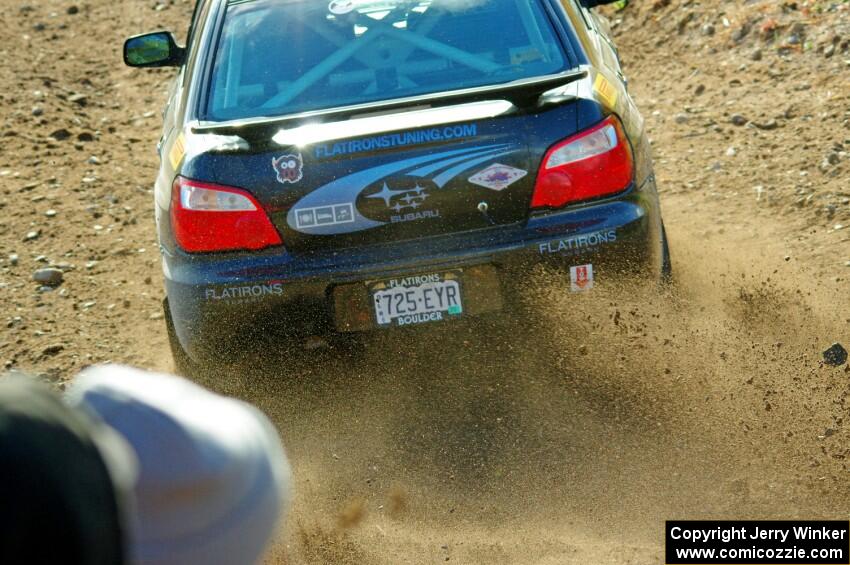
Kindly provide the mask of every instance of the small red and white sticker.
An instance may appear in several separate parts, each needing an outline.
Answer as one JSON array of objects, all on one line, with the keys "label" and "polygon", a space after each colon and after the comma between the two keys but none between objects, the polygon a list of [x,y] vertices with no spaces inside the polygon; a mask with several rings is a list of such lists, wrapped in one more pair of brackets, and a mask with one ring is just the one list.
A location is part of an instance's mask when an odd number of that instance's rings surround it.
[{"label": "small red and white sticker", "polygon": [[505,165],[496,163],[477,173],[468,179],[471,183],[496,191],[501,191],[509,187],[509,186],[527,175],[527,171]]},{"label": "small red and white sticker", "polygon": [[571,292],[585,292],[590,290],[594,287],[593,264],[586,264],[588,265],[575,266],[571,267],[570,271],[571,285]]}]

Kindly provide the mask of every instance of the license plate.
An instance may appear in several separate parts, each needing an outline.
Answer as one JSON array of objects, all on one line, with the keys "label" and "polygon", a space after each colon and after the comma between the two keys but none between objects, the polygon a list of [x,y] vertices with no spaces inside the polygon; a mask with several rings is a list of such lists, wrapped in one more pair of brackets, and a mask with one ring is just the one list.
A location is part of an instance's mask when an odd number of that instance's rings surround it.
[{"label": "license plate", "polygon": [[445,273],[406,277],[376,282],[370,288],[373,306],[377,323],[380,327],[413,325],[440,321],[461,316],[463,312],[460,278],[458,273]]}]

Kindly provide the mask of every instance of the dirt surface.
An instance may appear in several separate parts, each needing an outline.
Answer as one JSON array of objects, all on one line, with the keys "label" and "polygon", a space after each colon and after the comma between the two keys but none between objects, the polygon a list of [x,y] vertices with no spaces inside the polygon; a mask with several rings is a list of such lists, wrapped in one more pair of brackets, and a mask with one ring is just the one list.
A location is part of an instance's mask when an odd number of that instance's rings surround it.
[{"label": "dirt surface", "polygon": [[[676,275],[676,289],[666,296],[605,281],[597,293],[576,298],[551,281],[536,280],[525,311],[510,320],[372,336],[353,348],[269,355],[265,364],[233,374],[218,387],[256,402],[279,424],[296,472],[296,506],[268,562],[296,564],[503,563],[661,563],[663,520],[675,518],[846,518],[848,437],[846,422],[850,371],[823,365],[821,352],[834,341],[850,342],[850,49],[850,5],[846,2],[690,2],[659,0],[634,3],[621,13],[608,9],[630,83],[651,134]],[[4,324],[0,352],[4,367],[44,375],[60,387],[86,365],[110,361],[166,370],[172,368],[160,307],[162,289],[151,205],[161,111],[170,70],[138,72],[121,66],[120,47],[125,35],[162,28],[184,32],[191,8],[188,2],[2,2],[0,24],[0,316]],[[64,271],[62,285],[41,290],[32,273],[52,265]]]}]

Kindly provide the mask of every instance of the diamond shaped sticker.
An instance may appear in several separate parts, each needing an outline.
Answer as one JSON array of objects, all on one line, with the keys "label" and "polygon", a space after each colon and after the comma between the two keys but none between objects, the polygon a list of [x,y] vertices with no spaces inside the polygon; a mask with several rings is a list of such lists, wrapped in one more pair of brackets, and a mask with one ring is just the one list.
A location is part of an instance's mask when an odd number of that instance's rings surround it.
[{"label": "diamond shaped sticker", "polygon": [[468,179],[471,183],[496,191],[501,191],[507,188],[513,183],[527,175],[527,171],[501,164],[496,163],[477,173]]}]

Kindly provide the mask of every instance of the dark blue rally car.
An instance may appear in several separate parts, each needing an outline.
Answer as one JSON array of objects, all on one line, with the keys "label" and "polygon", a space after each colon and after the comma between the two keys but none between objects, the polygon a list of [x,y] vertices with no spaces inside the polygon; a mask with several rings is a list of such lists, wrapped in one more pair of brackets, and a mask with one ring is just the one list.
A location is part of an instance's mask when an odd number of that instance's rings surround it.
[{"label": "dark blue rally car", "polygon": [[228,339],[261,328],[278,328],[291,338],[431,323],[506,309],[526,282],[530,268],[543,263],[564,274],[564,292],[586,292],[629,276],[663,280],[671,272],[648,144],[641,118],[627,90],[615,49],[602,20],[590,9],[600,1],[541,0],[199,0],[185,49],[167,31],[132,37],[125,43],[125,63],[139,67],[179,66],[164,119],[160,169],[156,184],[156,215],[167,292],[166,315],[177,367],[187,373],[226,360]]}]

